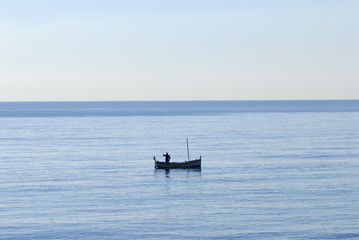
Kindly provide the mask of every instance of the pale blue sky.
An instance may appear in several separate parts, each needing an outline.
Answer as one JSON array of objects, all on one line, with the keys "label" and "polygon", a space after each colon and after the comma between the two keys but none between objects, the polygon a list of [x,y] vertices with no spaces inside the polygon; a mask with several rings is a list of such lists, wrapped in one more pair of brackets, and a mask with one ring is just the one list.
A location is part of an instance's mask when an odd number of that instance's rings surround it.
[{"label": "pale blue sky", "polygon": [[359,99],[359,1],[353,0],[261,0],[121,0],[0,0],[0,101],[50,101],[103,100],[240,100],[295,99]]}]

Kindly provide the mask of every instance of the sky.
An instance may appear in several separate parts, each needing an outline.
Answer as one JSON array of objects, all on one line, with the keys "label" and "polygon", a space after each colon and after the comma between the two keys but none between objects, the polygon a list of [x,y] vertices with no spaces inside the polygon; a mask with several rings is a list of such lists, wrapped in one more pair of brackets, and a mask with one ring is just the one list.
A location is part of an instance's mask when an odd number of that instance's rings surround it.
[{"label": "sky", "polygon": [[0,0],[0,101],[124,101],[169,100],[284,100],[359,99],[359,1],[353,0],[145,0]]}]

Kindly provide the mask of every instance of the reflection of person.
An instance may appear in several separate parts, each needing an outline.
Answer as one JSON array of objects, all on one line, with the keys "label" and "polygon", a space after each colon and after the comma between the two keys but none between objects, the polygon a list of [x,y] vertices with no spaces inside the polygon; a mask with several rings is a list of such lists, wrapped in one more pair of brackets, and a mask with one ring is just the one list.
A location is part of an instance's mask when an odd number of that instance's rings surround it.
[{"label": "reflection of person", "polygon": [[169,154],[168,153],[167,151],[165,155],[164,153],[163,155],[165,158],[166,163],[170,163],[169,162],[171,158]]}]

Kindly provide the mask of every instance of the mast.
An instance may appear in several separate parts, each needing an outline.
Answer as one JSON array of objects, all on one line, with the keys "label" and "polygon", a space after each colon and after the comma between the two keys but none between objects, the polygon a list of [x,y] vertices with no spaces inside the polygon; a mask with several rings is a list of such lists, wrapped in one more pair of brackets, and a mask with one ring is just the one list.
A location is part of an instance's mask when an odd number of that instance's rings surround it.
[{"label": "mast", "polygon": [[187,149],[188,161],[190,161],[189,152],[188,139],[187,137],[186,139],[187,145]]}]

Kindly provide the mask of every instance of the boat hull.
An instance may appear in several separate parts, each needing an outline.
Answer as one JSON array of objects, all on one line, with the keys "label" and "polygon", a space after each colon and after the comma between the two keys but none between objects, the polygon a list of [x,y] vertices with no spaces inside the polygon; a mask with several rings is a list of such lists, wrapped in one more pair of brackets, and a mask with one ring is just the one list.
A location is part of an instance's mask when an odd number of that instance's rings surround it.
[{"label": "boat hull", "polygon": [[201,168],[201,159],[202,158],[194,160],[185,162],[172,162],[168,163],[164,162],[160,162],[155,160],[155,168],[160,169],[174,169],[195,168]]}]

